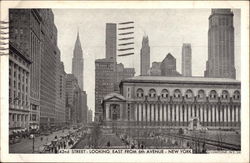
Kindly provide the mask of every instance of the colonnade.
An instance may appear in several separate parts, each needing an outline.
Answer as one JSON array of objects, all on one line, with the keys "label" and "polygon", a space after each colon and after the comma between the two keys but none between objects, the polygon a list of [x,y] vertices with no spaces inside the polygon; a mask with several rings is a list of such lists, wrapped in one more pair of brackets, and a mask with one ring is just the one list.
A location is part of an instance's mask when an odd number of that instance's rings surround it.
[{"label": "colonnade", "polygon": [[192,118],[198,118],[202,126],[236,126],[240,125],[240,104],[231,104],[227,103],[218,105],[217,103],[195,103],[197,104],[191,103],[171,103],[173,104],[165,103],[134,103],[134,112],[133,110],[130,119],[139,123],[150,125],[162,125],[167,124],[165,125],[183,126],[187,126]]}]

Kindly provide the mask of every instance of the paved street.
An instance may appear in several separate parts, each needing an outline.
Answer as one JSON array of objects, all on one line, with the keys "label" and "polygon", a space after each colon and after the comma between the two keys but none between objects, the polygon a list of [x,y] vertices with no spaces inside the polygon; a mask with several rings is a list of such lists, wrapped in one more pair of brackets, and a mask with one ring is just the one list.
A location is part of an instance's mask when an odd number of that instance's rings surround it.
[{"label": "paved street", "polygon": [[[73,132],[74,130],[70,129],[72,130],[67,129],[66,131],[65,129],[63,133],[62,130],[61,130],[54,132],[51,134],[47,136],[43,136],[35,137],[34,147],[35,151],[35,153],[39,152],[39,147],[43,145],[51,142],[55,137],[56,135],[59,139],[60,136],[66,135],[71,131]],[[13,144],[9,146],[9,152],[12,153],[32,153],[33,141],[32,139],[26,138],[24,139],[22,139],[20,143]],[[43,139],[41,142],[41,137],[43,137]]]}]

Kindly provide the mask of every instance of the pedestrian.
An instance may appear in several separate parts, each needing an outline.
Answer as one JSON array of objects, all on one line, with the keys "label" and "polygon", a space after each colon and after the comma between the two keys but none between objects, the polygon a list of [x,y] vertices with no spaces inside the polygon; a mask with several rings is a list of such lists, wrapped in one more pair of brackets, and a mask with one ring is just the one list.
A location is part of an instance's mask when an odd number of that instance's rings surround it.
[{"label": "pedestrian", "polygon": [[43,141],[43,137],[39,138],[42,140],[40,141]]}]

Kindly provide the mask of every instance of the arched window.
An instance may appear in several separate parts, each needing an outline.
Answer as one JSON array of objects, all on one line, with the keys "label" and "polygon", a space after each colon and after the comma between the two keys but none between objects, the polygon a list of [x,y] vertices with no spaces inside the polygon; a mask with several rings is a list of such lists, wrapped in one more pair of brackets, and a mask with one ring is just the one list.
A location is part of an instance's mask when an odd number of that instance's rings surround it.
[{"label": "arched window", "polygon": [[161,93],[161,97],[164,98],[168,98],[169,94],[167,89],[163,89]]},{"label": "arched window", "polygon": [[143,89],[139,88],[138,90],[137,88],[136,94],[138,98],[142,98],[144,96],[144,92]]},{"label": "arched window", "polygon": [[221,98],[224,99],[228,99],[229,98],[229,94],[228,91],[224,90],[222,92]]},{"label": "arched window", "polygon": [[210,91],[209,98],[212,99],[216,99],[217,97],[217,92],[215,90],[211,90],[213,91]]},{"label": "arched window", "polygon": [[193,98],[193,93],[190,89],[186,91],[185,96],[186,99],[190,99]]},{"label": "arched window", "polygon": [[204,99],[205,98],[205,94],[204,90],[199,90],[198,93],[198,97],[197,95],[198,99]]},{"label": "arched window", "polygon": [[149,97],[152,98],[156,97],[156,93],[155,89],[150,89],[149,92]]},{"label": "arched window", "polygon": [[233,98],[233,99],[238,100],[240,99],[240,93],[238,90],[234,91]]},{"label": "arched window", "polygon": [[173,94],[174,98],[181,98],[181,91],[179,89],[175,89],[174,92],[174,96]]}]

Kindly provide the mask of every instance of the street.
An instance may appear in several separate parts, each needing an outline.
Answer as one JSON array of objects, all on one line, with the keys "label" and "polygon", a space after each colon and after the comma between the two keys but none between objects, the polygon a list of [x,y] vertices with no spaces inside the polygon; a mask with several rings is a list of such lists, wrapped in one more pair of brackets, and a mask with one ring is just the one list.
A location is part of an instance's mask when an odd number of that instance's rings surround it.
[{"label": "street", "polygon": [[[70,132],[69,131],[73,132],[75,130],[71,129],[65,129],[64,131],[62,130],[57,131],[47,136],[43,136],[35,137],[34,146],[35,153],[38,153],[39,151],[39,147],[43,145],[51,142],[55,137],[56,135],[59,139],[60,136],[66,135]],[[26,139],[22,139],[20,143],[13,144],[9,146],[9,153],[32,153],[33,151],[33,140],[28,138],[24,138]],[[41,137],[43,137],[42,141],[41,138]]]}]

